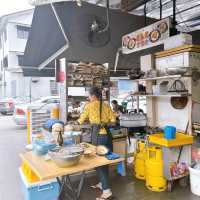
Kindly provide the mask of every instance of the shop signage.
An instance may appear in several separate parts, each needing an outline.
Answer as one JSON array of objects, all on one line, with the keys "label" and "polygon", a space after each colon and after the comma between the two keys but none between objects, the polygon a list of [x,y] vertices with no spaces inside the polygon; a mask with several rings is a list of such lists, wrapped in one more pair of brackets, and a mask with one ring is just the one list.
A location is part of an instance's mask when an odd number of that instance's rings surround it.
[{"label": "shop signage", "polygon": [[156,46],[164,42],[165,39],[169,37],[169,30],[171,25],[170,20],[170,18],[167,18],[143,28],[131,33],[126,35],[122,37],[122,53],[124,54],[128,54],[141,50],[155,46]]},{"label": "shop signage", "polygon": [[47,4],[53,3],[67,1],[65,0],[28,0],[30,4],[35,6]]}]

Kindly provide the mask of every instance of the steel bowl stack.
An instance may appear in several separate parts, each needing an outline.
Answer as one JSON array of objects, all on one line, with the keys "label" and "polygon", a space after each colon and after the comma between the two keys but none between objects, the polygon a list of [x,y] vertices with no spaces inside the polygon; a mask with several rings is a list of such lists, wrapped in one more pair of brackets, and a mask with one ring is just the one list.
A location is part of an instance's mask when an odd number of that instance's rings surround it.
[{"label": "steel bowl stack", "polygon": [[63,168],[66,167],[70,167],[78,164],[84,152],[84,149],[79,145],[70,145],[72,146],[62,147],[56,147],[56,148],[49,151],[49,153],[48,153],[51,158],[56,164],[58,166]]}]

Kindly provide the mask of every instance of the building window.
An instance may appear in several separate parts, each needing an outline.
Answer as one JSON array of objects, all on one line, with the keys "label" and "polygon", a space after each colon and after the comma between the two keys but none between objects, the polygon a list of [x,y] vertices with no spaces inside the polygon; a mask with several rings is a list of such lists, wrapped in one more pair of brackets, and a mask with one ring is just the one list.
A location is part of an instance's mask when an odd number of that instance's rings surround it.
[{"label": "building window", "polygon": [[50,87],[51,95],[58,95],[58,85],[56,81],[54,80],[50,80]]},{"label": "building window", "polygon": [[4,57],[3,62],[3,67],[6,68],[8,67],[8,57],[6,57],[8,56]]},{"label": "building window", "polygon": [[30,33],[30,28],[29,27],[17,25],[17,37],[20,39],[28,39],[29,31]]},{"label": "building window", "polygon": [[18,64],[19,66],[23,66],[23,63],[24,55],[18,55]]}]

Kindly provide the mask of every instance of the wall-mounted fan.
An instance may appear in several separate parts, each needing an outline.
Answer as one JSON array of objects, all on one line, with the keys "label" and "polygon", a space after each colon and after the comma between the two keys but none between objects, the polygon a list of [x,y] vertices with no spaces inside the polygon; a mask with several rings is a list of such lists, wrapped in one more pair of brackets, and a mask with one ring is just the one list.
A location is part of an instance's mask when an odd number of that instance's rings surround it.
[{"label": "wall-mounted fan", "polygon": [[110,32],[110,19],[109,0],[107,0],[106,13],[106,19],[103,19],[102,17],[95,15],[87,15],[89,14],[80,17],[79,24],[80,24],[81,32],[84,33],[83,36],[85,38],[82,38],[87,45],[94,47],[101,47],[106,45],[109,43],[111,35]]}]

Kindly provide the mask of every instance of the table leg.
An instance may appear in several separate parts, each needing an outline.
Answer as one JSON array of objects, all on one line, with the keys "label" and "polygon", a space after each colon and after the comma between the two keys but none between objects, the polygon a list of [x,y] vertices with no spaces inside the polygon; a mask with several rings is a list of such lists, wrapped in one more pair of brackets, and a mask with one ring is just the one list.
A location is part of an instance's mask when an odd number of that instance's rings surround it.
[{"label": "table leg", "polygon": [[61,181],[59,177],[58,177],[56,178],[58,183],[61,188],[62,185],[62,179]]},{"label": "table leg", "polygon": [[[67,189],[69,193],[68,192],[68,197],[73,200],[78,200],[80,196],[81,191],[83,186],[85,176],[85,172],[82,172],[80,181],[77,188],[74,188],[73,184],[72,183],[69,175],[62,177],[61,187],[59,197],[60,198],[61,193]],[[57,180],[61,181],[58,179],[57,179]]]},{"label": "table leg", "polygon": [[81,176],[81,178],[80,182],[78,186],[77,194],[77,198],[81,197],[80,196],[80,195],[84,182],[85,177],[86,175],[84,171]]},{"label": "table leg", "polygon": [[60,200],[60,197],[64,189],[65,185],[65,177],[61,177],[61,181],[60,178],[57,177],[57,180],[60,186],[59,197],[58,195],[58,200]]}]

